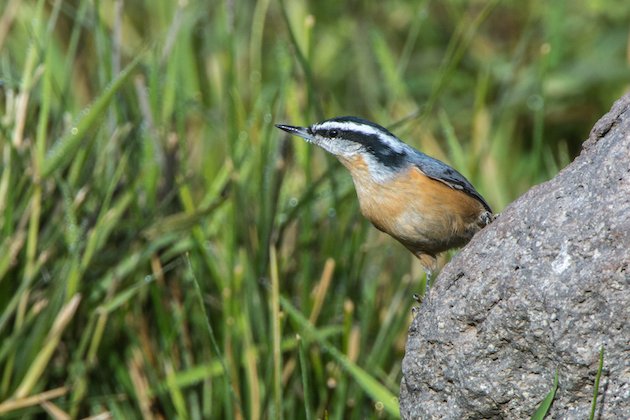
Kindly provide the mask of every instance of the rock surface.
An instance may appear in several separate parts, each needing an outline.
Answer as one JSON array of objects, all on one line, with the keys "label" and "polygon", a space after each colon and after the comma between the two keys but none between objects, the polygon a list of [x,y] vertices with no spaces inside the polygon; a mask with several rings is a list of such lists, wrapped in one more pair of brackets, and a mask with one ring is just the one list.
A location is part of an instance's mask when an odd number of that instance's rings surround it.
[{"label": "rock surface", "polygon": [[589,417],[600,348],[604,347],[604,367],[600,384],[596,419],[630,418],[630,95],[626,95],[596,124],[579,157],[550,181],[535,187],[508,207],[496,221],[478,234],[443,270],[427,301],[423,302],[410,328],[403,368],[400,402],[401,415],[407,419],[430,418],[503,418],[514,419],[529,418],[552,387],[556,368],[559,373],[559,387],[547,418],[584,419]]}]

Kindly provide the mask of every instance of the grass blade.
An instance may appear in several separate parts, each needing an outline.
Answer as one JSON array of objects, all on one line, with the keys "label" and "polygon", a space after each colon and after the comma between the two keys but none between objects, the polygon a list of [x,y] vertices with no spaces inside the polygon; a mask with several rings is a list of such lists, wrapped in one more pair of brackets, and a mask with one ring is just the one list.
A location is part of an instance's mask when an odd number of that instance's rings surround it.
[{"label": "grass blade", "polygon": [[104,115],[105,110],[116,94],[129,78],[142,59],[143,55],[139,53],[134,60],[106,87],[101,95],[97,99],[87,110],[74,127],[52,147],[45,159],[42,170],[42,178],[47,178],[55,171],[64,167],[69,164],[75,154],[81,147],[81,141],[84,137],[89,129],[92,128],[97,120]]},{"label": "grass blade", "polygon": [[75,295],[59,312],[50,330],[44,346],[39,352],[15,393],[15,399],[23,398],[29,395],[47,366],[61,339],[61,336],[67,326],[72,319],[81,300],[81,295]]},{"label": "grass blade", "polygon": [[12,411],[40,404],[40,403],[64,396],[68,393],[68,388],[64,387],[60,387],[54,389],[48,390],[32,396],[19,399],[11,399],[0,403],[0,415],[4,415]]},{"label": "grass blade", "polygon": [[311,394],[311,390],[309,378],[309,371],[306,364],[306,357],[303,342],[299,334],[295,336],[296,338],[298,350],[298,354],[300,367],[302,380],[302,385],[304,397],[304,404],[306,420],[310,420],[314,418],[312,410]]},{"label": "grass blade", "polygon": [[281,384],[282,358],[280,344],[281,340],[280,317],[279,290],[279,278],[276,251],[273,245],[270,250],[270,261],[272,286],[271,293],[271,311],[272,333],[273,363],[273,391],[275,411],[275,418],[283,419]]},{"label": "grass blade", "polygon": [[604,348],[603,344],[600,350],[598,371],[596,375],[594,387],[593,396],[591,407],[591,412],[589,418],[591,420],[593,420],[595,416],[597,401],[598,392],[599,388],[600,380],[603,368],[604,356]]},{"label": "grass blade", "polygon": [[553,387],[552,388],[544,399],[540,404],[537,409],[532,416],[530,420],[543,420],[548,412],[553,402],[558,386],[558,370],[556,370]]}]

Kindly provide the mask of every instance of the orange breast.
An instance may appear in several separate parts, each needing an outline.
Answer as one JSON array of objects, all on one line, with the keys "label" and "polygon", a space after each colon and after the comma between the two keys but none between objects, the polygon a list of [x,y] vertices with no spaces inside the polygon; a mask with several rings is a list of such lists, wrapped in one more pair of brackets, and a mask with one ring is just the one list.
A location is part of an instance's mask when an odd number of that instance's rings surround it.
[{"label": "orange breast", "polygon": [[433,255],[451,248],[462,246],[480,229],[478,216],[486,211],[480,202],[464,192],[453,189],[441,182],[429,178],[416,167],[411,166],[387,182],[383,183],[374,182],[370,176],[367,163],[359,156],[350,161],[342,161],[352,174],[362,213],[368,219],[379,229],[391,235],[417,254],[424,253]]}]

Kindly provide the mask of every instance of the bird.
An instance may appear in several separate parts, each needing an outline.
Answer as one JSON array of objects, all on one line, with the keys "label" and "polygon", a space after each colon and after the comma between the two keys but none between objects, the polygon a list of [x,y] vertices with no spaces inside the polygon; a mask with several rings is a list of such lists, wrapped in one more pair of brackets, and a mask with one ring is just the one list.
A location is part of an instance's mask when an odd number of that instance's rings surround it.
[{"label": "bird", "polygon": [[361,213],[379,230],[386,233],[404,245],[420,262],[426,271],[428,284],[437,267],[437,256],[447,250],[461,247],[468,243],[475,234],[490,223],[495,217],[489,204],[465,177],[451,166],[408,145],[385,128],[373,122],[355,116],[344,116],[333,118],[304,127],[276,123],[276,127],[290,134],[298,136],[335,156],[350,172],[358,198]]}]

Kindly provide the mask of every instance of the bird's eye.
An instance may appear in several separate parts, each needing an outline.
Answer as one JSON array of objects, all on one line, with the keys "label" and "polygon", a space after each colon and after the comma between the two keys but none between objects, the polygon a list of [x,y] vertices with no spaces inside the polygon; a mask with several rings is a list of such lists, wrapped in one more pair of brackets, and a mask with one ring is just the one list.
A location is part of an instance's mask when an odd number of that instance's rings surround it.
[{"label": "bird's eye", "polygon": [[330,138],[334,138],[338,137],[338,133],[339,134],[337,130],[330,130],[328,134],[328,135]]}]

